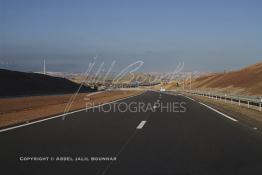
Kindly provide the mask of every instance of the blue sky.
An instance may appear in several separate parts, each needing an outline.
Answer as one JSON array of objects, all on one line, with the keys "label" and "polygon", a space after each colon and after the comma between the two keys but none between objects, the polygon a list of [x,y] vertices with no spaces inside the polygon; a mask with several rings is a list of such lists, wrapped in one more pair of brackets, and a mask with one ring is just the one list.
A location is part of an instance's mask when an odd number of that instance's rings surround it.
[{"label": "blue sky", "polygon": [[37,71],[44,58],[52,71],[67,71],[82,72],[87,66],[93,56],[98,55],[98,62],[105,62],[108,66],[113,60],[117,60],[116,69],[120,69],[137,60],[141,60],[145,62],[141,70],[148,71],[172,71],[179,62],[185,62],[185,70],[200,71],[221,71],[239,68],[262,60],[262,1],[248,0],[216,0],[203,1],[199,0],[154,0],[117,0],[92,0],[0,0],[0,68],[20,69],[30,71]]}]

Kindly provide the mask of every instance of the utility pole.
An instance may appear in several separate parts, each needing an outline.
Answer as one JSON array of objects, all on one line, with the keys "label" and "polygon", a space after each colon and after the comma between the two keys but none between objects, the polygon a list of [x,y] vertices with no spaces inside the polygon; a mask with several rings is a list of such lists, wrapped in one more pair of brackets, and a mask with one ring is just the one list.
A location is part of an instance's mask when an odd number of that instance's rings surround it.
[{"label": "utility pole", "polygon": [[190,91],[191,89],[192,85],[191,87],[192,83],[192,72],[190,72]]},{"label": "utility pole", "polygon": [[43,69],[44,76],[46,74],[46,70],[45,61],[44,59],[44,71]]},{"label": "utility pole", "polygon": [[183,90],[185,90],[185,77],[183,75]]}]

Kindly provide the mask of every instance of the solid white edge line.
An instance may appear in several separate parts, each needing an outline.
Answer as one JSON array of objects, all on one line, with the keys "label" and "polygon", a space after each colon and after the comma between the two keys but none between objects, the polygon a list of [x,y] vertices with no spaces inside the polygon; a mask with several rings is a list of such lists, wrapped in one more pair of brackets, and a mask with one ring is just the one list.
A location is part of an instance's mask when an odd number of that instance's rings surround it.
[{"label": "solid white edge line", "polygon": [[187,96],[183,95],[181,96],[185,96],[184,97],[189,99],[193,101],[194,101],[196,100]]},{"label": "solid white edge line", "polygon": [[123,98],[113,101],[109,102],[94,106],[90,107],[77,110],[73,111],[67,113],[54,116],[38,120],[23,124],[15,126],[10,127],[8,128],[0,129],[0,133],[3,132],[15,129],[26,126],[34,124],[43,122],[49,120],[65,116],[69,114],[71,114],[83,111],[94,108],[105,105],[117,102],[123,100],[137,96],[141,95],[147,91],[145,91],[142,93],[131,96]]},{"label": "solid white edge line", "polygon": [[199,103],[208,108],[214,111],[227,118],[235,122],[237,122],[239,121],[235,119],[217,110],[203,103],[199,102]]},{"label": "solid white edge line", "polygon": [[147,121],[141,121],[139,125],[138,125],[136,129],[142,129],[146,122]]}]

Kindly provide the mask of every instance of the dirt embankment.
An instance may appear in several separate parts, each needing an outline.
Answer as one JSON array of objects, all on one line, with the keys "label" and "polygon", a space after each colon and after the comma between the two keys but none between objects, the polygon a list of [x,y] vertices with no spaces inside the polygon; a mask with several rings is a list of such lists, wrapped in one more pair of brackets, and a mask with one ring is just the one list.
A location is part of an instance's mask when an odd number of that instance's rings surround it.
[{"label": "dirt embankment", "polygon": [[[0,127],[4,127],[28,121],[32,121],[54,115],[63,113],[69,101],[73,94],[68,94],[66,95],[61,95],[39,96],[28,97],[10,98],[6,98],[0,99]],[[95,104],[99,104],[130,96],[138,94],[143,91],[137,91],[111,91],[99,93],[90,96],[89,97],[90,93],[78,93],[69,111],[77,110],[78,109],[85,108],[86,106],[87,99],[90,99],[87,101]]]},{"label": "dirt embankment", "polygon": [[194,80],[192,84],[192,88],[197,89],[212,89],[217,91],[221,91],[223,92],[240,94],[251,95],[262,95],[262,62],[250,66],[239,70],[226,73],[216,73],[200,77]]}]

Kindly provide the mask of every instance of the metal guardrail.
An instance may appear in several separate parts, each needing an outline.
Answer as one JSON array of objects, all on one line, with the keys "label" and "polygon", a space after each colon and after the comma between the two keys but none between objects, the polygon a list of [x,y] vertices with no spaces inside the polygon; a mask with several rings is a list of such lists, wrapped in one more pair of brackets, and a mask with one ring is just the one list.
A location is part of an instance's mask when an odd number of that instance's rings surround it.
[{"label": "metal guardrail", "polygon": [[185,90],[181,91],[176,91],[179,92],[184,92],[189,93],[195,95],[203,96],[218,100],[224,100],[226,104],[227,102],[237,104],[240,106],[243,105],[243,104],[249,108],[251,108],[251,106],[256,109],[260,111],[262,111],[262,99],[261,97],[253,96],[244,96],[228,94],[217,93],[211,92],[207,92],[191,90]]}]

